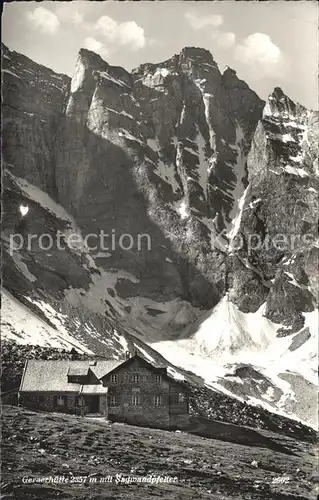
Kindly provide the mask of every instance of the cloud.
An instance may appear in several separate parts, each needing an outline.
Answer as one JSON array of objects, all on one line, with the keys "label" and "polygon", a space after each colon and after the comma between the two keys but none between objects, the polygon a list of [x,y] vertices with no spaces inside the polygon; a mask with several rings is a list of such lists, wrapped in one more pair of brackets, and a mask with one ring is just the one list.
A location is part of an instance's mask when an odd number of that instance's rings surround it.
[{"label": "cloud", "polygon": [[282,55],[280,49],[276,46],[268,35],[261,33],[255,33],[250,35],[239,45],[235,49],[234,54],[235,58],[243,63],[243,64],[252,66],[258,71],[260,76],[272,76],[277,70],[278,72],[279,65],[282,65]]},{"label": "cloud", "polygon": [[232,32],[216,32],[212,35],[214,39],[215,39],[218,46],[224,49],[228,49],[232,47],[235,43],[236,35]]},{"label": "cloud", "polygon": [[119,23],[113,19],[108,16],[102,16],[96,21],[94,28],[98,33],[104,37],[110,42],[120,45],[125,45],[129,46],[133,50],[138,50],[144,47],[146,43],[145,35],[144,34],[144,29],[139,26],[135,21],[131,21]]},{"label": "cloud", "polygon": [[117,22],[108,16],[101,16],[96,22],[94,29],[107,38],[111,39],[109,40],[114,40],[117,36],[118,26],[119,26]]},{"label": "cloud", "polygon": [[188,12],[184,16],[190,25],[194,30],[198,30],[208,26],[211,26],[215,28],[218,27],[223,24],[223,16],[219,15],[204,16],[200,16],[196,14]]},{"label": "cloud", "polygon": [[92,37],[87,37],[84,41],[84,46],[85,48],[101,55],[102,56],[106,56],[108,53],[107,49],[105,48],[101,42]]},{"label": "cloud", "polygon": [[[60,22],[65,23],[69,23],[77,25],[83,24],[84,22],[84,14],[78,10],[75,10],[75,4],[71,2],[68,3],[63,5],[58,5],[58,6],[55,12]],[[83,9],[83,5],[81,5],[80,8]]]},{"label": "cloud", "polygon": [[72,17],[71,20],[74,24],[78,25],[83,23],[84,18],[83,14],[80,14],[77,10]]},{"label": "cloud", "polygon": [[43,7],[37,7],[31,12],[27,12],[27,19],[33,26],[33,27],[37,29],[43,33],[53,35],[59,30],[60,22],[57,16],[49,10]]}]

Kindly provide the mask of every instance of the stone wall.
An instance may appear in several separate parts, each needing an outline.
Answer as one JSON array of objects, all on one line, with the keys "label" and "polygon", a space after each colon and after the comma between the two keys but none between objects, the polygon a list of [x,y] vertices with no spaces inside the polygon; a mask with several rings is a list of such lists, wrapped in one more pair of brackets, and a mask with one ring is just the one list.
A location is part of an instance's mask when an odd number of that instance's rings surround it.
[{"label": "stone wall", "polygon": [[[34,409],[66,413],[83,414],[88,413],[88,406],[82,398],[82,406],[78,395],[74,393],[42,393],[38,392],[32,393],[23,393],[19,392],[19,405]],[[65,405],[61,405],[57,404],[57,398],[62,395],[66,401]],[[100,410],[104,413],[106,406],[102,404],[100,400]]]},{"label": "stone wall", "polygon": [[[156,381],[156,372],[152,372],[149,368],[138,360],[134,360],[131,364],[120,369],[116,372],[117,380],[113,381],[112,376],[108,376],[103,379],[103,384],[109,386],[109,405],[108,416],[110,420],[123,421],[133,424],[169,428],[169,384],[162,376],[160,381]],[[155,406],[154,400],[155,396],[161,396],[161,406]],[[133,395],[139,396],[139,404],[135,406],[132,402]],[[116,397],[116,406],[112,405],[112,396]],[[139,377],[138,381],[134,381],[133,377],[134,375]]]},{"label": "stone wall", "polygon": [[[58,412],[80,414],[84,415],[91,412],[89,407],[91,395],[87,395],[81,396],[74,393],[42,393],[38,392],[32,393],[23,393],[19,392],[19,405],[35,409]],[[98,408],[96,412],[106,416],[107,412],[107,394],[93,396],[99,398]],[[64,396],[66,401],[64,406],[57,404],[57,397]]]},{"label": "stone wall", "polygon": [[[133,424],[164,428],[170,428],[172,424],[170,416],[171,410],[177,416],[173,422],[174,427],[179,426],[178,415],[188,417],[188,401],[186,393],[183,403],[178,403],[178,393],[183,391],[180,384],[172,382],[164,375],[164,371],[154,370],[150,369],[143,361],[136,359],[118,370],[113,374],[117,377],[115,381],[110,374],[103,379],[103,384],[109,387],[109,401],[108,417],[110,420],[126,422]],[[139,397],[139,404],[133,404],[132,397],[135,395]],[[160,396],[160,406],[155,405],[155,397]],[[113,396],[115,399],[115,404],[112,400]]]}]

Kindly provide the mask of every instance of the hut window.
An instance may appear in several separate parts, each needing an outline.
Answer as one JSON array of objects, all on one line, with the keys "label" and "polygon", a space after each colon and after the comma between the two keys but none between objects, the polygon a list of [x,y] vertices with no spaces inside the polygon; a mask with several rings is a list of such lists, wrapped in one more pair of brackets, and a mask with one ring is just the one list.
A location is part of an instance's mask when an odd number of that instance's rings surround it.
[{"label": "hut window", "polygon": [[161,406],[161,397],[160,395],[156,395],[154,398],[154,406]]},{"label": "hut window", "polygon": [[138,394],[134,394],[132,397],[132,405],[135,406],[139,406],[140,404],[140,398]]},{"label": "hut window", "polygon": [[65,396],[58,396],[57,399],[57,405],[60,406],[64,406],[65,404]]},{"label": "hut window", "polygon": [[178,402],[181,403],[185,402],[185,394],[182,392],[181,391],[178,395]]},{"label": "hut window", "polygon": [[117,404],[116,400],[116,396],[115,395],[111,395],[109,398],[109,405],[112,406],[116,406]]}]

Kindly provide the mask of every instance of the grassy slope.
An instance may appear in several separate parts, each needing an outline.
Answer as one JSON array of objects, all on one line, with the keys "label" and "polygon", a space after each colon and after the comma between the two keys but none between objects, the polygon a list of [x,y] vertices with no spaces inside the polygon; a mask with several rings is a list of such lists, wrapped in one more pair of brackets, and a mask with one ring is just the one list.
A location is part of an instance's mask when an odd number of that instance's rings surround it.
[{"label": "grassy slope", "polygon": [[[260,439],[251,446],[224,441],[182,433],[135,427],[121,424],[109,424],[102,419],[95,420],[67,415],[40,413],[12,406],[3,406],[3,465],[2,486],[3,500],[11,498],[28,499],[44,498],[48,500],[58,498],[67,498],[79,500],[107,499],[122,500],[144,500],[161,498],[165,500],[216,499],[253,499],[268,500],[314,498],[314,469],[315,459],[313,445],[266,431],[258,431]],[[47,476],[51,475],[99,477],[120,474],[142,477],[149,474],[177,476],[178,482],[174,484],[128,484],[102,483],[90,484],[88,479],[84,484],[44,485],[24,485],[21,480],[23,476]],[[288,484],[272,484],[275,477],[290,476]],[[254,430],[237,427],[238,439],[246,433]],[[257,468],[250,464],[253,460],[259,461]]]}]

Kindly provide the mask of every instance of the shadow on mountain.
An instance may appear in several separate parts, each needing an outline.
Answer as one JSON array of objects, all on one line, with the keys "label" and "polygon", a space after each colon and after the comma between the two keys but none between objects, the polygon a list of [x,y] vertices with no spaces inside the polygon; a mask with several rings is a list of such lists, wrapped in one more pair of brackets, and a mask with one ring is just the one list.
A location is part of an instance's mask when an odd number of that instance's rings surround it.
[{"label": "shadow on mountain", "polygon": [[[213,278],[216,265],[220,267],[220,259],[217,265],[213,258],[207,258],[206,268],[209,280],[195,264],[199,255],[207,256],[210,250],[207,240],[198,239],[190,244],[186,240],[183,227],[179,227],[180,220],[176,214],[167,210],[166,201],[174,202],[174,195],[168,184],[154,174],[154,165],[145,161],[148,148],[134,141],[134,146],[128,140],[119,145],[108,139],[92,132],[83,124],[70,117],[66,117],[60,143],[70,150],[61,152],[68,160],[58,161],[57,180],[61,204],[66,207],[75,218],[84,235],[91,233],[98,234],[102,231],[110,236],[106,241],[110,243],[113,234],[112,247],[107,249],[108,255],[97,258],[97,264],[105,270],[123,270],[133,275],[133,279],[123,276],[117,280],[116,291],[121,298],[139,296],[146,297],[158,303],[170,301],[180,298],[190,302],[193,306],[208,309],[217,304],[223,289],[222,279],[217,286]],[[126,250],[119,247],[119,240],[123,234],[129,235],[134,243],[133,248]],[[140,235],[148,235],[151,242],[150,249],[146,237],[141,238],[141,248],[135,248]],[[72,136],[81,149],[73,153]],[[86,159],[86,173],[81,171],[81,157]],[[169,239],[178,239],[179,243],[178,249]],[[128,245],[129,236],[123,238],[124,246]],[[68,177],[67,168],[71,173],[68,178],[63,178],[63,171]]]}]

